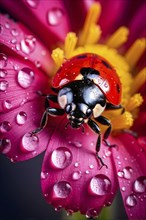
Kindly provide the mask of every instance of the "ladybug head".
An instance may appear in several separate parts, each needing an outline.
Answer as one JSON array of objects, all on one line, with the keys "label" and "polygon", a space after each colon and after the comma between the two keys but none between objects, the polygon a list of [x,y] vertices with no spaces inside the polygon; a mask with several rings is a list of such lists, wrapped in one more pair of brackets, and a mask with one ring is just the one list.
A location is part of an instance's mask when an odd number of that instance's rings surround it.
[{"label": "ladybug head", "polygon": [[106,100],[104,95],[100,89],[91,81],[86,83],[85,81],[81,80],[77,81],[75,81],[69,84],[61,89],[58,94],[58,102],[61,108],[64,109],[67,114],[67,116],[69,120],[69,124],[74,128],[79,128],[83,123],[87,123],[89,118],[92,116],[94,117],[98,117],[104,110],[106,105]]}]

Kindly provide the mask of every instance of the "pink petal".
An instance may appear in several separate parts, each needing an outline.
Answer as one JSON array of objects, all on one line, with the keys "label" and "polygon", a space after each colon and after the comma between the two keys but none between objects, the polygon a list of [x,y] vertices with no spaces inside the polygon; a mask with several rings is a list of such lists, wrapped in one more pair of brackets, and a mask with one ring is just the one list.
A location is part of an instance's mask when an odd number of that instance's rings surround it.
[{"label": "pink petal", "polygon": [[56,42],[60,41],[64,41],[64,39],[66,35],[70,28],[69,19],[67,12],[62,1],[58,0],[53,1],[47,0],[43,1],[41,0],[35,1],[37,0],[25,0],[17,2],[14,0],[2,0],[1,3],[4,8],[16,18],[23,23],[31,30],[41,39],[42,39],[47,46],[52,49],[52,45],[56,44]]},{"label": "pink petal", "polygon": [[50,55],[50,54],[47,49],[40,41],[40,40],[29,31],[21,24],[15,22],[7,17],[8,16],[1,15],[1,22],[0,20],[1,25],[1,29],[0,42],[8,47],[26,59],[28,59],[32,61],[36,66],[36,67],[41,68],[48,71],[51,70],[52,65],[52,61]]},{"label": "pink petal", "polygon": [[70,213],[80,210],[81,214],[86,214],[90,217],[96,216],[104,205],[110,205],[114,197],[117,190],[117,180],[115,174],[115,170],[113,164],[111,160],[111,151],[103,145],[101,147],[100,155],[108,166],[108,168],[103,167],[101,170],[99,161],[96,157],[95,152],[95,146],[97,135],[93,132],[85,124],[85,134],[82,133],[81,129],[74,129],[69,126],[66,130],[65,127],[67,121],[65,118],[59,125],[53,134],[49,143],[45,156],[42,169],[41,175],[42,187],[43,193],[47,201],[51,204],[58,210],[64,208]]},{"label": "pink petal", "polygon": [[138,144],[137,140],[132,136],[128,134],[123,134],[116,137],[114,137],[114,141],[116,142],[119,147],[119,149],[117,150],[113,150],[113,154],[119,182],[120,188],[122,195],[126,211],[128,215],[129,219],[133,220],[134,219],[145,219],[146,215],[146,211],[145,207],[146,203],[146,150],[142,146]]},{"label": "pink petal", "polygon": [[25,135],[27,133],[31,132],[39,126],[44,109],[44,98],[41,98],[37,93],[37,91],[47,92],[49,86],[47,77],[35,67],[30,62],[23,60],[7,48],[3,47],[0,56],[0,63],[1,67],[0,72],[0,113],[1,111],[0,120],[0,134],[1,144],[0,151],[8,156],[12,161],[16,161],[25,160],[33,157],[45,150],[53,128],[56,124],[54,120],[49,120],[50,126],[45,131],[40,134],[38,138],[36,137],[31,138],[29,134]]}]

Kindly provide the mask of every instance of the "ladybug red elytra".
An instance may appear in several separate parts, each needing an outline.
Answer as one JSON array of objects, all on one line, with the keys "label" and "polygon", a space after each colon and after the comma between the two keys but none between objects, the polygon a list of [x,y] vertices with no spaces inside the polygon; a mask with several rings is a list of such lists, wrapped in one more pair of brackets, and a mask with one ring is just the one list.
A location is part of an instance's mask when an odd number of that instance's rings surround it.
[{"label": "ladybug red elytra", "polygon": [[[36,134],[42,130],[46,126],[47,120],[49,115],[57,116],[67,114],[68,122],[66,127],[69,125],[74,128],[78,128],[82,127],[83,132],[84,130],[84,123],[87,123],[92,130],[99,135],[98,136],[96,146],[96,153],[102,165],[106,165],[102,161],[98,154],[100,149],[101,141],[101,134],[99,125],[95,122],[97,122],[104,125],[108,127],[103,136],[103,139],[108,146],[107,139],[111,131],[112,126],[108,119],[101,115],[104,110],[111,109],[118,109],[123,107],[120,105],[121,97],[121,85],[120,80],[116,72],[109,62],[102,57],[95,54],[89,53],[85,53],[76,56],[70,59],[65,61],[55,75],[52,82],[53,90],[57,94],[50,94],[46,95],[45,107],[45,111],[41,120],[40,127],[33,131],[32,134]],[[50,107],[49,100],[59,104],[59,108]]]}]

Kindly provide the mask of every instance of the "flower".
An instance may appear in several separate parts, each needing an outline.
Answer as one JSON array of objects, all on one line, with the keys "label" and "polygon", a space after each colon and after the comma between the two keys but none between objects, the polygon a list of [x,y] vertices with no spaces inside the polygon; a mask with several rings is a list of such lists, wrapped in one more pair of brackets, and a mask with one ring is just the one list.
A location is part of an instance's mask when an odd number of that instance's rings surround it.
[{"label": "flower", "polygon": [[[145,4],[138,5],[138,11],[135,19],[133,19],[128,28],[124,26],[119,26],[119,22],[123,23],[122,16],[126,7],[130,4],[123,1],[118,1],[114,4],[109,0],[107,5],[103,5],[103,12],[107,15],[102,14],[98,26],[97,23],[101,13],[101,5],[98,3],[91,4],[91,1],[75,2],[72,7],[78,6],[78,11],[83,14],[81,18],[81,24],[83,24],[84,11],[79,10],[84,8],[85,10],[91,6],[88,12],[82,29],[76,20],[80,21],[80,13],[76,17],[72,16],[74,12],[66,0],[65,4],[61,1],[41,1],[27,0],[16,4],[13,0],[6,0],[1,3],[4,9],[9,12],[26,25],[26,27],[19,23],[12,20],[7,16],[1,14],[1,50],[0,57],[1,65],[0,80],[1,122],[0,126],[1,138],[1,152],[11,159],[12,162],[20,161],[32,158],[46,150],[41,174],[42,190],[46,200],[58,210],[65,208],[69,214],[78,211],[90,218],[97,216],[102,208],[111,204],[114,198],[118,188],[120,188],[127,214],[130,219],[144,219],[146,216],[145,210],[146,188],[146,171],[145,166],[146,152],[146,143],[144,135],[141,131],[141,125],[145,126],[145,114],[144,110],[145,102],[145,91],[140,95],[140,90],[145,81],[145,76],[144,59],[140,59],[144,52],[145,48],[145,38],[138,38],[142,36],[144,28],[141,20],[144,13]],[[30,133],[39,126],[44,109],[44,97],[39,95],[38,90],[45,94],[51,93],[50,84],[50,76],[58,69],[65,59],[69,59],[75,55],[87,52],[94,53],[107,59],[117,71],[122,84],[122,104],[126,111],[121,115],[121,110],[117,110],[104,112],[104,116],[111,120],[113,131],[108,140],[111,145],[117,145],[117,148],[109,148],[102,142],[99,154],[108,167],[101,167],[100,160],[96,158],[95,146],[97,135],[85,125],[85,134],[81,130],[69,128],[65,129],[67,121],[66,117],[53,117],[49,116],[48,123],[40,134],[34,135]],[[76,30],[80,30],[78,36],[73,32],[69,32],[72,26]],[[115,7],[115,13],[111,14],[109,6]],[[131,35],[126,45],[126,43],[130,31],[130,35],[134,32],[134,39]],[[138,133],[140,137],[134,138],[134,131]],[[105,129],[104,126],[101,126],[102,135]],[[60,47],[54,49],[57,43]],[[103,28],[103,37],[100,36]],[[23,14],[19,11],[23,8]],[[117,17],[121,11],[121,17]],[[133,131],[129,131],[133,125]],[[28,17],[24,16],[27,11]],[[52,55],[49,54],[53,48]],[[140,31],[135,33],[135,29]],[[34,33],[28,30],[31,29]]]}]

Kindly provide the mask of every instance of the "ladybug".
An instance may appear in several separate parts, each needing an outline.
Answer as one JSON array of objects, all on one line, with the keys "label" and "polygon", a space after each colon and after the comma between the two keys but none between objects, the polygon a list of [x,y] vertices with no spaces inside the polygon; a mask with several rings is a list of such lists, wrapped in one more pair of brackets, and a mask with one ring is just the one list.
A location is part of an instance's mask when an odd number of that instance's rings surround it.
[{"label": "ladybug", "polygon": [[[45,111],[43,115],[41,120],[40,127],[33,131],[32,134],[35,134],[39,132],[46,126],[48,115],[58,116],[66,114],[68,119],[66,127],[69,125],[73,128],[78,128],[82,127],[83,131],[84,131],[83,123],[87,123],[92,130],[99,135],[98,136],[96,146],[96,154],[103,166],[104,164],[98,154],[100,149],[101,141],[101,134],[99,125],[95,122],[97,122],[108,127],[104,134],[103,139],[108,146],[110,144],[106,141],[111,131],[112,127],[110,121],[105,117],[101,115],[104,110],[113,109],[118,109],[123,107],[120,105],[122,92],[121,87],[121,83],[117,74],[115,70],[107,60],[102,57],[92,53],[85,53],[76,56],[64,62],[60,68],[55,75],[52,82],[52,89],[57,94],[50,94],[46,95],[45,107]],[[59,104],[59,108],[50,107],[49,100]]]}]

